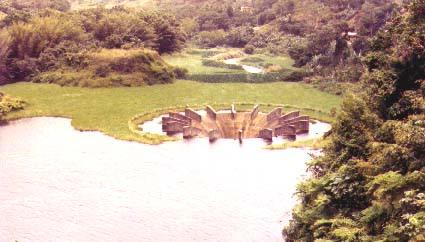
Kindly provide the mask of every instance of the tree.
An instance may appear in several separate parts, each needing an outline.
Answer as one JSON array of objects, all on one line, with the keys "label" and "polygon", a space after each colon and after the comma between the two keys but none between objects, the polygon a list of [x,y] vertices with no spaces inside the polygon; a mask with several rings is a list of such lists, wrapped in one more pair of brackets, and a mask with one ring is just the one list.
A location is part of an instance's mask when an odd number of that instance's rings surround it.
[{"label": "tree", "polygon": [[9,53],[9,44],[10,38],[6,31],[1,31],[0,34],[0,85],[3,84],[5,84],[9,78],[8,72],[7,71],[6,60]]},{"label": "tree", "polygon": [[363,82],[363,91],[347,98],[344,103],[330,134],[329,143],[324,150],[324,155],[311,163],[309,168],[312,172],[312,177],[298,186],[298,192],[302,203],[293,211],[293,221],[283,230],[287,241],[314,241],[318,240],[349,241],[421,241],[425,239],[425,207],[423,203],[425,196],[425,123],[423,122],[425,114],[425,10],[425,0],[413,0],[405,6],[404,11],[393,19],[370,43],[372,51],[365,60],[365,73],[362,78]]}]

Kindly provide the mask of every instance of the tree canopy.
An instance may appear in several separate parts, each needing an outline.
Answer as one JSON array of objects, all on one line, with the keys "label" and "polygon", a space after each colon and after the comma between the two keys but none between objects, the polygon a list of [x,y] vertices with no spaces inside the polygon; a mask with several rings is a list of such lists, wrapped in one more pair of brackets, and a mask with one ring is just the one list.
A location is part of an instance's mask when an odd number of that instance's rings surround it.
[{"label": "tree canopy", "polygon": [[425,239],[425,152],[425,71],[425,2],[421,0],[412,0],[399,15],[395,16],[377,35],[370,44],[372,50],[365,59],[366,72],[362,78],[364,92],[348,97],[345,102],[330,135],[331,143],[324,149],[325,155],[310,163],[310,169],[314,177],[299,185],[298,192],[301,202],[294,211],[291,223],[284,231],[287,241],[313,241],[317,240],[350,241],[421,241]]},{"label": "tree canopy", "polygon": [[4,83],[30,79],[39,73],[67,66],[76,68],[88,62],[81,59],[86,57],[84,53],[104,48],[109,49],[128,49],[145,48],[154,50],[161,54],[179,51],[184,45],[186,38],[179,22],[172,16],[164,13],[129,9],[118,7],[111,9],[99,8],[69,12],[61,12],[50,9],[43,9],[31,15],[25,21],[19,18],[11,20],[6,17],[2,22],[6,27],[1,30],[0,51],[1,58],[0,67],[0,82]]}]

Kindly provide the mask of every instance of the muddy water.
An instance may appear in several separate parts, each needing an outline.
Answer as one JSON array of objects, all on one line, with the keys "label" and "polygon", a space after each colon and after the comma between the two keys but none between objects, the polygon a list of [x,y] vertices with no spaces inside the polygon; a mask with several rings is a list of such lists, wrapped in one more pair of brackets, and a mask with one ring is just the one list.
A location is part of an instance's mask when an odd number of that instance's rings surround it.
[{"label": "muddy water", "polygon": [[241,146],[235,140],[220,140],[211,146],[206,139],[187,142],[183,141],[154,146],[116,140],[96,132],[79,132],[73,129],[68,119],[48,118],[35,118],[17,121],[0,128],[0,241],[149,241],[282,241],[281,229],[288,220],[295,201],[292,195],[298,182],[305,174],[305,162],[311,159],[307,150],[293,149],[278,151],[270,151],[260,148],[265,144],[260,140],[248,140]]}]

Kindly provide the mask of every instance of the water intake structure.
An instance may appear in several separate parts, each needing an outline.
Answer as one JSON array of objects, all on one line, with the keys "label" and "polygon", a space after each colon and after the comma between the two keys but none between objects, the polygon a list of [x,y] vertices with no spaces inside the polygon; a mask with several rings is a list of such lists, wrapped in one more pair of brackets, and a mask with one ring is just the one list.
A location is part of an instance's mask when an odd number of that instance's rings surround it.
[{"label": "water intake structure", "polygon": [[220,139],[238,139],[241,143],[243,139],[252,138],[261,138],[271,142],[274,137],[282,137],[294,140],[298,134],[305,134],[309,133],[310,125],[310,117],[301,115],[299,111],[295,111],[283,113],[283,107],[278,107],[268,113],[261,113],[258,105],[256,105],[251,112],[237,112],[233,104],[230,110],[218,111],[214,110],[211,106],[206,106],[205,115],[190,108],[186,108],[184,113],[171,112],[166,116],[162,117],[162,131],[170,135],[182,133],[184,138],[203,137],[208,137],[211,142]]}]

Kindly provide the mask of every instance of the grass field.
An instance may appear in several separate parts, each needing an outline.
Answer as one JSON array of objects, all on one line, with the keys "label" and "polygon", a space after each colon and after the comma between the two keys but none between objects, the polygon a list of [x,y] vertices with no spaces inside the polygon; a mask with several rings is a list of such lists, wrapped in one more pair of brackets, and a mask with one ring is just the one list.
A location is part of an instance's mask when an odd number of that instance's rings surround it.
[{"label": "grass field", "polygon": [[244,70],[239,70],[224,68],[206,66],[202,64],[202,59],[203,59],[201,55],[190,54],[184,53],[170,55],[162,57],[168,63],[173,66],[181,67],[186,68],[189,72],[189,74],[215,74],[236,73],[244,73]]},{"label": "grass field", "polygon": [[[189,70],[189,75],[206,75],[229,74],[247,74],[246,70],[239,70],[224,68],[206,66],[202,64],[202,60],[207,59],[216,59],[222,61],[220,58],[228,59],[224,55],[232,56],[232,54],[240,58],[244,64],[260,67],[267,65],[275,65],[283,69],[290,70],[297,70],[297,68],[293,67],[294,61],[290,58],[286,56],[274,56],[262,54],[248,55],[243,54],[242,50],[233,48],[213,48],[208,50],[188,48],[182,53],[165,56],[162,57],[166,62],[172,65],[185,68]],[[248,60],[253,58],[258,58],[262,60],[261,62],[251,62]],[[247,58],[247,62],[243,60]],[[216,53],[214,54],[208,54],[210,53]]]},{"label": "grass field", "polygon": [[167,55],[163,56],[164,60],[171,65],[181,67],[188,69],[189,74],[223,74],[228,73],[232,74],[239,73],[245,73],[245,70],[239,70],[224,68],[206,66],[202,64],[202,60],[207,58],[205,55],[209,53],[223,53],[232,51],[233,49],[228,48],[218,49],[210,49],[206,51],[201,50],[197,50],[189,48],[185,51],[179,54]]},{"label": "grass field", "polygon": [[147,140],[139,134],[131,131],[129,127],[129,120],[141,113],[151,112],[155,110],[187,105],[194,106],[218,103],[222,104],[241,103],[260,103],[283,104],[304,109],[311,109],[303,112],[331,122],[331,117],[327,115],[332,108],[337,108],[341,101],[340,97],[321,92],[304,84],[290,83],[246,84],[241,83],[211,84],[188,81],[178,81],[173,84],[128,88],[101,88],[93,89],[74,87],[62,87],[51,84],[18,83],[0,87],[0,91],[22,99],[28,103],[24,110],[12,113],[6,118],[10,120],[26,117],[47,116],[67,117],[72,118],[72,125],[79,130],[95,130],[120,139],[151,143],[159,143],[163,141],[160,136],[155,140]]}]

